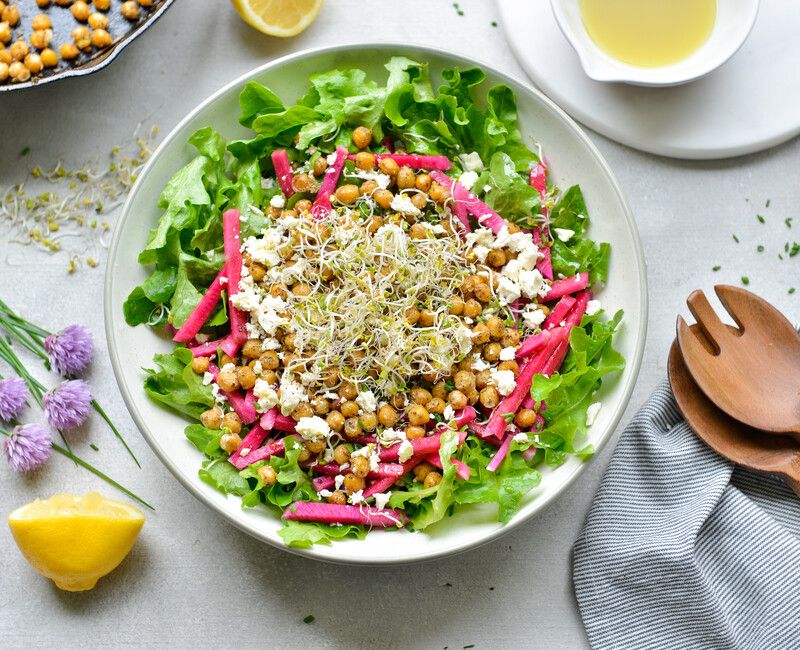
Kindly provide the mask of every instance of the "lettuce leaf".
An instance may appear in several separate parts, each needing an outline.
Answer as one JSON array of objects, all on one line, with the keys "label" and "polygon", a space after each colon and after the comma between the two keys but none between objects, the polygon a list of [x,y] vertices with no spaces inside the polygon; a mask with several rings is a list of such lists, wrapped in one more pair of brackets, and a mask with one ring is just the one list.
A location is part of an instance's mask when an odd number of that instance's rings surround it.
[{"label": "lettuce leaf", "polygon": [[288,546],[302,548],[308,548],[316,544],[329,544],[333,541],[347,538],[364,539],[368,531],[365,527],[352,525],[332,526],[327,524],[292,521],[286,521],[278,533]]},{"label": "lettuce leaf", "polygon": [[[286,450],[284,456],[273,456],[267,460],[254,463],[241,471],[240,475],[250,481],[251,488],[243,499],[243,507],[253,507],[261,503],[267,503],[277,506],[282,509],[296,501],[315,501],[320,499],[307,473],[299,464],[299,457],[304,445],[292,437],[287,437],[285,442]],[[273,485],[266,488],[258,475],[258,470],[265,465],[269,465],[277,472],[277,482]]]},{"label": "lettuce leaf", "polygon": [[201,414],[215,403],[210,386],[203,385],[202,377],[194,372],[191,367],[193,357],[191,351],[186,348],[177,348],[170,354],[159,354],[155,356],[154,361],[160,367],[159,371],[146,369],[148,375],[144,383],[145,392],[153,399],[198,421]]},{"label": "lettuce leaf", "polygon": [[623,370],[625,361],[621,354],[613,348],[612,338],[623,316],[621,309],[608,322],[600,319],[602,312],[590,317],[585,316],[580,327],[573,328],[570,338],[570,350],[560,371],[548,378],[540,375],[534,376],[530,395],[537,401],[547,400],[547,408],[543,413],[547,425],[539,435],[540,447],[552,452],[549,464],[559,464],[565,456],[555,452],[590,454],[591,450],[578,448],[576,444],[586,436],[586,412],[605,375]]}]

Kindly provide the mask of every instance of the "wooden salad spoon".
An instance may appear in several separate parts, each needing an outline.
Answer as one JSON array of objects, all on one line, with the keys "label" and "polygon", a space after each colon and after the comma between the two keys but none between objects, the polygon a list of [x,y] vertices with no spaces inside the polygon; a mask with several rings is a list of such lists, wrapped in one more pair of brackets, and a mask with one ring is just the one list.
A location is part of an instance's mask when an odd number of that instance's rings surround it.
[{"label": "wooden salad spoon", "polygon": [[717,285],[715,291],[725,309],[737,324],[736,329],[722,322],[702,291],[694,291],[686,301],[699,327],[690,328],[680,315],[677,322],[677,340],[686,366],[702,392],[722,410],[735,419],[754,428],[775,433],[800,434],[800,336],[793,325],[771,304],[750,292],[737,287]]},{"label": "wooden salad spoon", "polygon": [[700,439],[722,456],[741,466],[757,471],[781,475],[796,494],[800,495],[800,443],[788,436],[776,436],[750,427],[731,417],[716,407],[703,393],[693,379],[685,363],[676,339],[671,348],[668,361],[668,376],[677,405],[689,425]]}]

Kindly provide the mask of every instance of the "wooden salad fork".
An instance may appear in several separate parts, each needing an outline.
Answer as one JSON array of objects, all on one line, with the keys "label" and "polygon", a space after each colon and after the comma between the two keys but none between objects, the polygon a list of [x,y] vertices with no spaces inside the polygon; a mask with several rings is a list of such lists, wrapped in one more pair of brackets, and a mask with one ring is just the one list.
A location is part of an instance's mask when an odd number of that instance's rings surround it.
[{"label": "wooden salad fork", "polygon": [[746,290],[734,286],[717,285],[714,289],[723,306],[736,324],[735,328],[723,323],[702,291],[694,291],[686,301],[698,327],[692,329],[680,315],[677,321],[677,339],[686,367],[701,390],[720,409],[737,420],[752,427],[773,433],[800,434],[800,336],[793,325],[777,309],[761,298]]}]

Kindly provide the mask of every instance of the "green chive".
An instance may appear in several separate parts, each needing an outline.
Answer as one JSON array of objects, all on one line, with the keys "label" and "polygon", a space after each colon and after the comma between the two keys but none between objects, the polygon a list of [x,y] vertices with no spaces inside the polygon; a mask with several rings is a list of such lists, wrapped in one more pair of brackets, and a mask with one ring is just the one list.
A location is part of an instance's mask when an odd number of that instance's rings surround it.
[{"label": "green chive", "polygon": [[96,452],[99,452],[99,447],[93,443],[92,443],[88,446]]},{"label": "green chive", "polygon": [[30,152],[30,147],[26,146],[20,151],[19,156],[19,157],[23,157],[27,156]]},{"label": "green chive", "polygon": [[721,266],[720,265],[716,265],[712,267],[712,271],[716,272],[720,270],[721,268]]},{"label": "green chive", "polygon": [[784,221],[785,224],[787,228],[792,228],[792,223],[793,219],[791,218],[786,218]]},{"label": "green chive", "polygon": [[742,284],[745,285],[749,285],[750,281],[748,277],[746,276],[742,276],[741,279]]},{"label": "green chive", "polygon": [[761,214],[757,215],[757,218],[760,223],[763,224],[765,223],[765,219]]},{"label": "green chive", "polygon": [[311,615],[307,615],[307,616],[303,618],[303,623],[308,624],[313,623],[315,620],[315,616]]},{"label": "green chive", "polygon": [[767,199],[765,205],[766,208],[769,208],[771,201],[771,199]]},{"label": "green chive", "polygon": [[495,21],[492,21],[491,24],[492,27],[497,27],[498,25],[499,24]]},{"label": "green chive", "polygon": [[739,239],[734,233],[732,236],[732,237],[734,241],[738,244],[740,240]]},{"label": "green chive", "polygon": [[794,294],[796,290],[794,287],[790,287],[788,291],[789,294]]}]

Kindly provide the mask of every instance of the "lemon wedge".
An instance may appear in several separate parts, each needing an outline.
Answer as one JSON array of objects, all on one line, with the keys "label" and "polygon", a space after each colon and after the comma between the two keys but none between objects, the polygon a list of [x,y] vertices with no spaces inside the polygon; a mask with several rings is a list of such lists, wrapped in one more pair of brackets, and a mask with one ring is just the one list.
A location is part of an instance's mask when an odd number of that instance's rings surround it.
[{"label": "lemon wedge", "polygon": [[144,523],[144,516],[137,508],[125,503],[104,498],[94,491],[84,495],[58,494],[46,500],[38,499],[13,511],[8,518],[10,529],[19,549],[31,565],[41,574],[53,580],[59,588],[68,591],[80,591],[92,589],[100,578],[106,575],[119,565],[132,548]]},{"label": "lemon wedge", "polygon": [[254,28],[268,35],[280,37],[289,37],[297,35],[308,27],[316,18],[323,4],[323,0],[232,0],[232,4],[241,17]]}]

